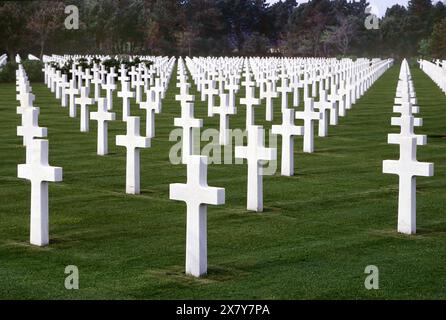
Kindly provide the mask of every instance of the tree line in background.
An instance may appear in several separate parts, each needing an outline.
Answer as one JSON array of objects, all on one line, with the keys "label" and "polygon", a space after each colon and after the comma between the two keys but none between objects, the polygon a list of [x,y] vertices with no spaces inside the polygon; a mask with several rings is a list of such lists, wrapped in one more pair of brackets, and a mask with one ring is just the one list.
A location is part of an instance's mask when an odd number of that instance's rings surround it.
[{"label": "tree line in background", "polygon": [[[446,5],[442,2],[435,3],[431,0],[410,0],[407,8],[397,5],[388,9],[385,16],[379,21],[379,29],[368,30],[365,25],[368,4],[366,0],[349,1],[345,0],[311,0],[307,3],[298,4],[295,0],[287,0],[268,5],[265,0],[77,0],[60,1],[8,1],[0,3],[0,51],[6,51],[11,57],[18,53],[33,53],[39,56],[43,53],[104,54],[199,55],[274,55],[297,56],[354,56],[395,57],[423,55],[427,57],[446,58]],[[67,30],[63,22],[67,16],[64,10],[67,5],[74,5],[79,8],[79,30]]]}]

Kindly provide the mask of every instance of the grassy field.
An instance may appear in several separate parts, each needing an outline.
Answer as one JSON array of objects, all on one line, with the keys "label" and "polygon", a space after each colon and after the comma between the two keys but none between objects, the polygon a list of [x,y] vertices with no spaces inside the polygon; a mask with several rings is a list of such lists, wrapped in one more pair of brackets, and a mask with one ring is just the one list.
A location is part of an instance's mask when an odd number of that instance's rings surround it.
[{"label": "grassy field", "polygon": [[[41,108],[40,125],[48,127],[50,146],[50,165],[64,167],[63,183],[50,183],[50,246],[45,248],[34,247],[28,244],[30,183],[17,178],[17,164],[24,162],[25,150],[16,134],[19,117],[15,112],[16,102],[13,84],[0,84],[0,299],[217,299],[405,299],[446,298],[446,173],[446,97],[421,70],[412,70],[424,124],[416,133],[428,134],[428,145],[418,149],[418,160],[435,162],[435,177],[417,179],[418,235],[410,236],[396,234],[397,196],[398,176],[382,174],[382,159],[398,159],[398,146],[387,144],[387,133],[399,131],[389,126],[399,67],[395,66],[385,74],[337,125],[329,128],[329,137],[315,139],[315,154],[302,154],[302,137],[296,137],[295,150],[296,175],[292,177],[268,176],[264,178],[264,213],[258,214],[246,211],[246,165],[210,165],[208,169],[208,185],[226,188],[226,205],[208,208],[208,276],[197,280],[184,275],[185,243],[185,204],[167,199],[169,183],[186,182],[186,166],[169,164],[169,150],[176,142],[169,142],[169,134],[173,127],[173,118],[179,116],[180,110],[172,83],[164,101],[162,114],[156,116],[156,138],[152,140],[152,148],[141,150],[141,196],[125,195],[125,148],[115,146],[115,135],[125,133],[125,123],[116,120],[109,125],[109,156],[96,156],[96,121],[91,122],[90,133],[79,133],[79,119],[72,118],[42,83],[32,83],[37,106]],[[380,289],[368,291],[364,287],[366,265],[377,265],[380,272]],[[77,265],[80,273],[80,290],[66,290],[64,269],[67,265]],[[218,128],[218,117],[206,118],[206,106],[197,96],[196,117],[204,118],[205,127]],[[244,108],[239,106],[237,116],[230,118],[230,128],[245,128]],[[270,130],[270,124],[264,123],[264,111],[256,110],[257,121]],[[114,98],[114,111],[121,120],[121,99]],[[280,102],[276,101],[275,123],[280,123]],[[133,114],[144,115],[132,104]],[[141,128],[145,128],[143,116]]]}]

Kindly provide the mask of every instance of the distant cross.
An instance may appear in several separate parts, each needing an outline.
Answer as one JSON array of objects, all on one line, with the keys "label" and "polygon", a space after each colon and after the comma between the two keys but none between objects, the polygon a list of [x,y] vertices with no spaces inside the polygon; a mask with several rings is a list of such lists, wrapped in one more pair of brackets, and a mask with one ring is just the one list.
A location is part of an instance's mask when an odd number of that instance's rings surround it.
[{"label": "distant cross", "polygon": [[350,89],[348,89],[345,83],[343,84],[342,84],[338,90],[338,93],[340,97],[339,104],[339,116],[345,116],[346,114],[346,110],[352,109],[351,108],[351,94]]},{"label": "distant cross", "polygon": [[134,81],[134,85],[136,88],[136,96],[135,94],[136,102],[139,103],[140,103],[142,98],[142,90],[144,86],[144,82],[141,77],[141,73],[138,72],[136,75],[136,80]]},{"label": "distant cross", "polygon": [[203,125],[203,120],[194,118],[194,104],[190,102],[181,103],[181,118],[174,118],[174,126],[181,127],[183,128],[182,143],[182,163],[185,164],[187,163],[188,159],[192,154],[194,149],[193,145],[194,143],[193,136],[192,132],[193,128],[201,128]]},{"label": "distant cross", "polygon": [[238,90],[239,90],[239,86],[236,82],[236,78],[234,77],[230,77],[229,82],[225,84],[225,89],[229,91],[229,104],[231,107],[235,107],[235,96]]},{"label": "distant cross", "polygon": [[[400,134],[388,134],[388,144],[400,144],[402,137],[415,137],[417,141],[417,145],[427,145],[427,139],[426,135],[416,135],[414,132],[414,127],[418,126],[422,126],[423,122],[421,118],[415,118],[409,114],[404,114],[400,117],[391,117],[391,125],[396,126],[401,126]],[[410,106],[407,107],[410,108]]]},{"label": "distant cross", "polygon": [[229,115],[234,115],[237,110],[229,105],[229,99],[228,94],[220,94],[220,107],[213,107],[213,113],[220,115],[219,138],[219,145],[227,145],[229,142]]},{"label": "distant cross", "polygon": [[307,153],[314,153],[314,126],[313,122],[317,120],[321,120],[322,114],[314,110],[314,100],[311,98],[306,98],[305,103],[304,112],[296,112],[296,119],[300,119],[304,120],[304,140],[303,151]]},{"label": "distant cross", "polygon": [[20,107],[19,105],[16,109],[16,113],[22,115],[22,121],[23,123],[23,119],[24,111],[28,109],[29,108],[33,107],[33,103],[35,99],[35,95],[29,92],[28,92],[24,91],[26,92],[21,92],[17,95],[17,99],[20,103]]},{"label": "distant cross", "polygon": [[300,82],[300,75],[301,74],[297,73],[293,75],[292,80],[290,84],[291,87],[293,92],[293,105],[294,107],[298,107],[300,103],[299,88],[303,87],[302,86],[302,84]]},{"label": "distant cross", "polygon": [[116,117],[114,112],[108,112],[107,104],[107,100],[104,98],[100,98],[98,101],[98,112],[91,112],[90,119],[98,121],[97,127],[98,131],[97,135],[97,155],[104,155],[108,154],[108,121],[113,121]]},{"label": "distant cross", "polygon": [[85,86],[90,89],[90,85],[91,81],[93,78],[92,74],[91,73],[89,68],[88,67],[85,71],[84,77],[83,77],[85,81]]},{"label": "distant cross", "polygon": [[61,71],[58,70],[56,73],[56,78],[55,76],[56,84],[56,99],[60,99],[61,98],[61,94],[62,90],[61,83],[62,78],[61,77]]},{"label": "distant cross", "polygon": [[335,109],[337,110],[336,105],[335,103],[327,101],[327,95],[325,91],[320,92],[319,102],[314,102],[314,108],[315,108],[320,112],[321,116],[319,120],[318,129],[318,135],[321,137],[326,137],[328,134],[328,123],[330,113],[333,113],[334,108]]},{"label": "distant cross", "polygon": [[119,74],[118,80],[122,83],[121,84],[124,82],[128,82],[129,79],[127,75],[127,71],[125,65],[123,64],[120,65]]},{"label": "distant cross", "polygon": [[245,86],[245,97],[240,99],[240,103],[246,105],[246,129],[250,128],[248,127],[255,124],[255,117],[253,107],[254,109],[254,105],[256,105],[260,104],[260,100],[257,98],[255,98],[255,87],[251,86],[247,86],[246,88]]},{"label": "distant cross", "polygon": [[61,80],[60,84],[61,88],[61,105],[62,107],[66,107],[67,105],[67,90],[70,86],[70,84],[68,80],[67,79],[67,75],[63,74]]},{"label": "distant cross", "polygon": [[281,80],[281,87],[278,88],[278,92],[282,93],[281,94],[281,109],[282,111],[288,108],[288,93],[290,93],[292,92],[292,88],[288,85],[288,78],[284,77],[282,77]]},{"label": "distant cross", "polygon": [[116,88],[116,86],[113,82],[113,78],[111,74],[108,74],[107,79],[107,83],[103,85],[103,87],[106,91],[106,95],[108,111],[113,109],[113,92]]},{"label": "distant cross", "polygon": [[220,205],[225,203],[225,188],[209,187],[207,183],[207,157],[195,155],[190,157],[187,166],[187,184],[178,183],[170,184],[169,198],[173,200],[182,201],[186,202],[187,207],[186,238],[186,274],[198,277],[207,274],[207,205]]},{"label": "distant cross", "polygon": [[264,131],[261,126],[255,126],[253,125],[248,128],[248,142],[247,146],[235,146],[235,158],[243,158],[247,159],[248,166],[247,201],[247,209],[250,210],[259,212],[263,211],[263,168],[259,161],[264,160],[270,160],[268,161],[276,160],[276,149],[272,148],[264,148]]},{"label": "distant cross", "polygon": [[397,105],[393,107],[393,112],[396,113],[401,113],[401,115],[406,115],[411,116],[414,114],[418,114],[419,112],[419,108],[418,106],[414,106],[409,102],[402,102],[401,105]]},{"label": "distant cross", "polygon": [[115,67],[111,67],[110,70],[110,71],[107,76],[110,77],[111,83],[115,84],[115,78],[117,75],[115,72]]},{"label": "distant cross", "polygon": [[89,94],[90,92],[89,87],[81,87],[80,92],[80,97],[76,98],[75,101],[76,104],[80,105],[80,131],[83,132],[88,132],[89,130],[89,105],[95,104],[95,100],[91,98],[89,98]]},{"label": "distant cross", "polygon": [[[324,99],[330,101],[335,104],[336,108],[336,116],[332,115],[336,118],[336,125],[338,116],[340,116],[344,117],[346,114],[346,106],[343,97],[339,92],[336,85],[332,85],[331,89],[331,93]],[[330,118],[330,124],[334,125],[333,123],[335,119]],[[339,107],[338,109],[338,105],[339,103]]]},{"label": "distant cross", "polygon": [[30,209],[31,213],[30,224],[30,243],[39,246],[45,246],[49,244],[49,221],[48,198],[48,182],[58,182],[62,181],[62,168],[49,166],[48,161],[48,140],[33,140],[30,146],[30,157],[26,164],[18,164],[18,178],[26,179],[31,181],[31,204]]},{"label": "distant cross", "polygon": [[150,90],[146,92],[146,101],[141,101],[140,104],[140,108],[146,110],[146,137],[149,138],[153,138],[155,135],[155,113],[159,113],[160,112],[159,107],[156,102],[155,93],[151,88]]},{"label": "distant cross", "polygon": [[175,100],[181,102],[179,103],[184,103],[191,102],[195,100],[195,96],[190,94],[189,95],[190,84],[186,82],[182,82],[177,85],[180,89],[180,93],[181,94],[175,95]]},{"label": "distant cross", "polygon": [[278,97],[278,93],[274,91],[273,87],[274,87],[272,82],[268,81],[266,85],[266,90],[264,94],[264,96],[266,100],[266,121],[273,121],[273,98],[277,98]]},{"label": "distant cross", "polygon": [[127,135],[120,135],[116,136],[116,145],[126,147],[126,194],[140,194],[140,148],[146,148],[150,147],[150,138],[140,136],[140,117],[128,116],[127,119]]},{"label": "distant cross", "polygon": [[96,102],[100,97],[100,93],[102,82],[101,78],[100,77],[100,73],[98,72],[93,72],[93,78],[91,82],[93,85],[94,83],[94,98]]},{"label": "distant cross", "polygon": [[108,73],[107,70],[103,64],[101,64],[101,70],[100,68],[99,73],[101,76],[101,84],[105,84],[106,80],[107,82],[107,77]]},{"label": "distant cross", "polygon": [[23,146],[27,146],[31,143],[34,138],[41,138],[47,136],[47,128],[43,127],[39,127],[38,120],[39,113],[40,109],[37,107],[30,107],[25,109],[22,115],[22,125],[17,127],[17,135],[23,137]]},{"label": "distant cross", "polygon": [[135,93],[134,92],[130,90],[130,84],[128,81],[124,80],[121,84],[121,91],[118,91],[117,96],[123,100],[123,109],[122,113],[123,121],[126,121],[128,116],[130,116],[130,99],[135,97]]},{"label": "distant cross", "polygon": [[207,96],[208,102],[208,117],[213,117],[213,109],[215,104],[214,101],[214,96],[218,94],[219,92],[220,91],[216,88],[215,87],[215,81],[211,79],[210,78],[207,82],[207,87],[204,91],[206,96]]},{"label": "distant cross", "polygon": [[75,86],[75,80],[73,79],[71,80],[70,81],[70,85],[68,89],[65,90],[66,94],[68,94],[69,98],[69,115],[71,118],[75,118],[76,117],[76,113],[75,96],[79,94],[79,88],[78,90]]},{"label": "distant cross", "polygon": [[303,127],[294,125],[295,114],[294,110],[288,108],[282,111],[282,125],[272,125],[272,133],[278,135],[282,135],[282,147],[281,168],[281,172],[282,176],[294,176],[294,136],[303,135]]},{"label": "distant cross", "polygon": [[131,70],[129,73],[131,85],[131,87],[134,87],[134,83],[136,78],[137,73],[136,68],[137,67],[133,66],[132,65]]},{"label": "distant cross", "polygon": [[156,78],[155,80],[155,84],[152,88],[155,92],[155,97],[157,102],[158,108],[160,111],[161,113],[162,107],[162,102],[161,104],[162,97],[164,90],[164,86],[163,86],[160,78]]}]

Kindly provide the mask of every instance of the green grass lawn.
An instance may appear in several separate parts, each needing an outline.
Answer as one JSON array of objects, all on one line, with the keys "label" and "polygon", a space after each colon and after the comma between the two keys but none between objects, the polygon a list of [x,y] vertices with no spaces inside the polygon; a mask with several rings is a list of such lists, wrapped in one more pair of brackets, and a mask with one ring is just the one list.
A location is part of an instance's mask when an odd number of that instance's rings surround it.
[{"label": "green grass lawn", "polygon": [[[418,160],[435,162],[435,177],[418,179],[417,194],[418,235],[408,236],[396,234],[398,176],[382,174],[382,160],[399,158],[397,145],[387,145],[387,133],[399,131],[389,125],[400,66],[395,66],[383,75],[337,126],[329,128],[329,138],[315,138],[315,154],[303,154],[301,137],[296,137],[295,150],[296,176],[280,177],[280,171],[264,178],[264,212],[259,214],[246,211],[246,164],[208,166],[208,185],[226,188],[226,205],[208,207],[208,276],[196,279],[184,275],[185,245],[185,203],[168,200],[169,183],[186,182],[186,167],[169,163],[169,150],[176,142],[169,142],[169,134],[173,127],[173,118],[180,115],[179,105],[174,99],[177,90],[172,82],[163,105],[163,113],[156,116],[156,138],[152,140],[152,147],[141,151],[141,196],[125,195],[125,148],[115,146],[115,135],[125,133],[125,124],[119,120],[109,124],[109,156],[96,156],[96,121],[90,121],[90,133],[79,133],[79,119],[68,118],[68,112],[42,83],[32,83],[36,106],[41,108],[40,125],[49,128],[50,165],[63,167],[63,183],[50,183],[50,247],[40,248],[29,245],[29,215],[30,183],[17,178],[17,165],[24,162],[25,150],[15,132],[21,118],[15,112],[16,105],[14,84],[0,84],[0,299],[217,299],[405,299],[446,298],[446,173],[446,97],[421,70],[412,69],[424,125],[417,133],[428,135],[428,146],[418,147]],[[80,273],[80,290],[66,290],[64,269],[67,265],[77,265]],[[377,265],[380,272],[380,289],[369,291],[364,286],[366,265]],[[196,96],[196,117],[204,119],[205,127],[218,128],[218,115],[211,119],[207,118],[207,105]],[[238,115],[230,118],[230,128],[244,128],[245,114],[243,107],[238,107]],[[265,110],[256,110],[257,122],[269,130],[271,124],[263,122]],[[276,99],[274,124],[280,124],[280,101]],[[121,120],[121,99],[114,98],[114,111]],[[132,103],[133,114],[144,116]],[[142,116],[142,133],[146,125]]]}]

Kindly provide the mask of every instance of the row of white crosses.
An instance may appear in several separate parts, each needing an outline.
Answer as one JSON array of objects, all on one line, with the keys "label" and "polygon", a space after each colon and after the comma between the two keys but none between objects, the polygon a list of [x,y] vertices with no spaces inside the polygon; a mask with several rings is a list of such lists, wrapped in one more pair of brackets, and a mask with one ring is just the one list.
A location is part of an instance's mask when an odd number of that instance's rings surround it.
[{"label": "row of white crosses", "polygon": [[414,133],[414,127],[418,127],[422,126],[422,119],[413,116],[419,112],[419,107],[415,105],[417,101],[409,67],[407,61],[404,60],[401,67],[395,102],[396,106],[394,106],[393,111],[402,115],[399,117],[393,117],[391,120],[392,125],[400,126],[401,130],[399,134],[388,134],[388,144],[398,144],[400,147],[400,156],[399,160],[383,160],[383,173],[394,174],[399,175],[398,220],[398,224],[397,228],[398,232],[406,234],[412,234],[416,233],[416,176],[433,176],[434,171],[434,167],[433,163],[425,163],[417,161],[417,145],[426,145],[428,138],[424,135],[418,135]]},{"label": "row of white crosses", "polygon": [[44,246],[49,244],[49,231],[48,182],[57,182],[62,181],[62,168],[50,166],[48,162],[49,140],[39,139],[47,136],[47,128],[39,127],[38,118],[40,109],[33,106],[35,97],[32,92],[26,73],[21,64],[19,64],[16,74],[16,83],[17,99],[21,105],[17,109],[17,113],[22,116],[21,126],[17,127],[17,135],[23,137],[23,144],[26,148],[26,163],[18,165],[18,177],[24,179],[30,180],[31,184],[30,227],[30,243],[39,246]]},{"label": "row of white crosses", "polygon": [[215,205],[224,204],[225,200],[225,189],[221,188],[209,187],[207,183],[207,157],[193,154],[193,129],[202,127],[202,120],[194,118],[194,96],[189,94],[190,85],[188,82],[188,75],[181,57],[178,62],[178,67],[177,78],[178,82],[177,86],[180,90],[180,94],[176,96],[176,100],[180,102],[181,112],[181,118],[174,118],[174,125],[182,127],[183,131],[182,142],[182,163],[187,165],[187,184],[174,183],[170,185],[170,191],[169,198],[173,200],[183,201],[187,204],[186,233],[186,255],[185,264],[186,274],[198,277],[207,274],[207,205]]},{"label": "row of white crosses", "polygon": [[[241,84],[245,89],[246,96],[240,99],[240,104],[246,105],[246,128],[254,124],[254,108],[259,105],[262,99],[266,99],[266,121],[273,121],[273,99],[281,96],[281,109],[282,113],[289,106],[288,95],[293,94],[293,107],[298,107],[300,100],[299,88],[304,90],[304,110],[290,115],[304,121],[304,129],[302,134],[299,129],[295,128],[294,134],[304,135],[303,151],[309,153],[314,152],[314,122],[318,120],[318,136],[323,137],[328,136],[328,125],[338,125],[338,116],[345,116],[347,111],[351,106],[392,64],[392,60],[375,60],[361,59],[354,63],[349,60],[340,65],[336,59],[315,60],[313,65],[304,60],[303,71],[300,71],[302,60],[298,59],[263,59],[259,58],[226,60],[228,67],[223,65],[222,70],[227,73],[223,77],[215,71],[216,66],[222,67],[221,60],[199,59],[195,58],[186,60],[188,66],[199,90],[204,97],[208,97],[208,116],[213,116],[213,96],[218,94],[221,88],[228,89],[232,84],[236,93],[239,89],[240,73],[243,69],[243,80]],[[292,175],[293,171],[288,169],[290,161],[283,160],[282,175]],[[282,122],[282,127],[295,126],[290,121],[288,112]],[[220,85],[217,89],[214,85],[217,81],[212,78],[214,76],[230,85]],[[288,160],[289,156],[288,149],[284,148],[283,158]],[[255,97],[256,87],[260,88],[260,98]],[[319,101],[314,101],[317,90],[319,86]],[[324,87],[330,85],[330,95]],[[200,67],[200,62],[206,65],[208,69]],[[224,101],[225,97],[220,94],[220,99]],[[285,145],[290,144],[286,137]],[[280,88],[276,85],[280,79]],[[222,129],[219,134],[224,134]]]},{"label": "row of white crosses", "polygon": [[[127,134],[116,136],[116,145],[126,147],[127,151],[126,162],[126,194],[140,194],[140,163],[139,156],[140,148],[150,148],[150,139],[154,137],[155,122],[154,112],[160,113],[162,104],[175,61],[174,57],[168,60],[162,58],[154,60],[156,71],[150,70],[141,64],[128,71],[124,65],[120,66],[118,79],[121,85],[121,91],[118,91],[118,97],[122,98],[123,116],[123,121],[127,123]],[[72,79],[68,85],[67,93],[70,97],[70,104],[73,108],[69,115],[76,117],[76,104],[81,106],[81,132],[88,132],[90,118],[97,121],[97,154],[102,156],[108,154],[108,122],[116,120],[116,114],[112,112],[113,106],[112,96],[117,87],[115,80],[116,74],[113,66],[108,73],[103,64],[99,66],[94,63],[91,76],[89,68],[85,70],[73,63],[71,71]],[[59,84],[66,82],[66,75],[62,75],[53,68],[46,66],[44,70],[46,75],[45,79],[49,88],[56,88],[56,98],[64,99],[63,89],[58,96],[58,86],[65,87]],[[131,116],[130,103],[130,98],[136,98],[136,103],[139,95],[139,107],[146,110],[146,136],[140,136],[140,118]],[[64,59],[57,58],[58,63],[64,63],[66,59],[76,59],[85,58],[92,59],[92,57],[66,56]],[[90,84],[95,84],[95,98],[89,98]],[[88,106],[97,102],[98,108],[96,112],[89,112]],[[106,97],[100,97],[101,88],[106,91]],[[141,97],[143,92],[148,96],[144,102]],[[149,78],[158,74],[158,78]],[[139,79],[146,79],[147,83]],[[52,60],[46,57],[45,61]],[[79,97],[74,96],[80,93]]]},{"label": "row of white crosses", "polygon": [[[247,106],[246,126],[248,133],[248,146],[239,146],[235,148],[235,157],[247,159],[248,166],[247,197],[247,209],[258,212],[263,211],[263,177],[261,161],[268,161],[276,160],[276,149],[264,147],[264,131],[262,127],[254,125],[254,105],[259,104],[259,99],[255,98],[254,86],[255,82],[252,81],[248,66],[246,66],[245,79],[242,83],[246,88],[246,96],[241,99],[241,103]],[[220,98],[220,106],[215,108],[213,101],[207,110],[213,110],[207,115],[212,117],[216,113],[220,114],[219,145],[227,145],[229,141],[229,116],[236,114],[235,99],[230,97],[240,89],[238,83],[240,79],[239,73],[243,64],[243,60],[236,59],[229,72],[228,79],[220,73],[217,73],[212,70],[208,71],[204,77],[198,75],[197,72],[204,72],[198,68],[193,60],[188,59],[189,69],[198,81],[198,88],[201,80],[202,89],[208,97],[208,102],[212,99],[211,94],[217,94]],[[214,87],[214,81],[212,78],[202,81],[202,79],[213,75],[217,76],[219,84],[218,88]],[[184,74],[183,67],[180,68],[179,74]]]},{"label": "row of white crosses", "polygon": [[437,63],[433,63],[429,61],[424,60],[420,59],[422,60],[419,60],[420,67],[438,86],[446,95],[446,62],[443,62],[443,66],[440,65],[440,61],[438,59]]},{"label": "row of white crosses", "polygon": [[[178,61],[177,83],[180,93],[176,98],[181,107],[181,118],[174,118],[174,125],[183,128],[182,147],[182,162],[187,165],[187,184],[170,184],[170,199],[182,201],[187,203],[186,252],[186,273],[198,277],[207,273],[206,204],[224,204],[224,189],[208,187],[206,178],[207,158],[193,153],[194,145],[192,130],[203,127],[203,120],[194,118],[194,96],[189,93],[188,68],[202,96],[202,100],[208,99],[208,116],[212,117],[216,113],[220,114],[220,145],[227,145],[228,116],[236,113],[235,100],[228,97],[238,91],[242,71],[244,80],[241,85],[245,87],[246,96],[239,101],[247,107],[246,127],[248,132],[248,146],[235,146],[235,157],[247,159],[248,165],[247,210],[263,211],[262,161],[276,159],[276,149],[264,147],[264,129],[254,123],[254,106],[260,104],[260,99],[255,97],[255,86],[257,81],[253,81],[249,63],[237,59],[228,67],[223,67],[224,72],[216,72],[216,65],[222,68],[221,60],[206,61],[208,68],[203,68],[197,60],[186,58],[186,65],[181,57]],[[307,139],[304,147],[307,152],[313,152],[313,121],[323,119],[322,112],[313,110],[313,100],[307,96],[304,111],[295,115],[294,109],[288,108],[287,94],[293,91],[289,88],[284,65],[282,66],[280,94],[282,98],[282,124],[273,126],[273,133],[282,135],[282,175],[292,175],[294,168],[293,150],[294,136],[304,134]],[[363,94],[368,88],[391,64],[391,60],[377,63],[364,69],[356,98]],[[264,97],[268,99],[277,97],[275,80],[267,84]],[[272,120],[272,104],[267,102],[267,119]],[[304,119],[304,128],[294,125],[294,118]],[[320,104],[327,100],[327,93],[322,89]],[[330,116],[331,123],[337,124],[337,113]],[[214,98],[218,94],[220,98],[220,106],[216,108]],[[325,106],[320,106],[319,110],[325,110]]]}]

